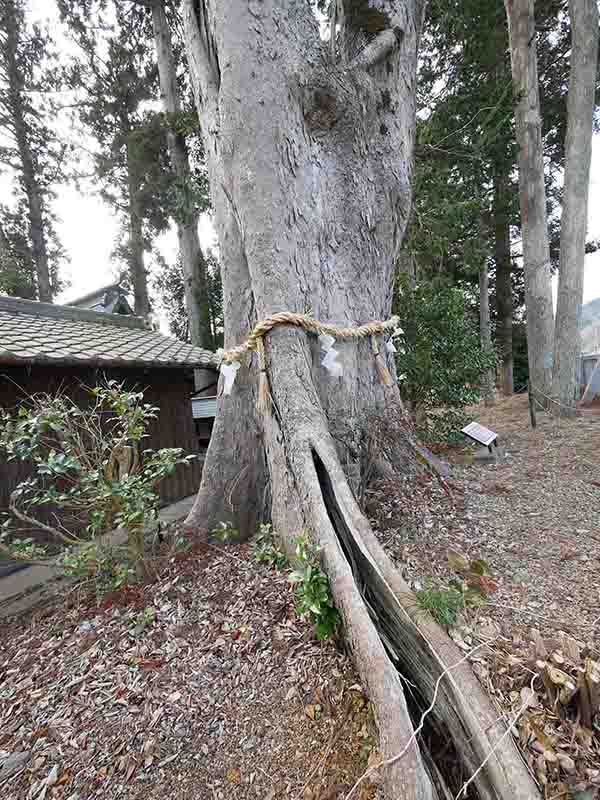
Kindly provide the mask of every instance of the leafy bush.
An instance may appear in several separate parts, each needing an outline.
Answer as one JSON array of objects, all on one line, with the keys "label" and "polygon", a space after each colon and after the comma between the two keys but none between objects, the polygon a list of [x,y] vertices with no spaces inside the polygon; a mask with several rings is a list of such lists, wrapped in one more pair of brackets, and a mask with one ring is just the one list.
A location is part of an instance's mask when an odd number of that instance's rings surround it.
[{"label": "leafy bush", "polygon": [[[10,510],[14,518],[31,528],[41,529],[68,548],[63,554],[62,562],[69,575],[96,579],[104,587],[117,587],[129,580],[134,571],[138,579],[145,576],[145,531],[158,528],[158,485],[162,479],[173,473],[178,464],[186,464],[195,456],[185,456],[180,448],[165,448],[158,451],[140,450],[149,425],[157,416],[159,408],[143,403],[143,393],[128,391],[119,383],[112,381],[90,389],[91,404],[82,409],[64,394],[40,394],[32,397],[13,414],[0,411],[0,446],[9,460],[27,461],[31,466],[30,476],[19,484],[11,496]],[[45,551],[28,540],[8,540],[12,526],[10,517],[3,526],[2,549],[15,557],[40,557]],[[128,552],[107,544],[103,537],[116,528],[122,528],[128,533]],[[40,510],[47,505],[59,508],[60,521],[53,525],[39,519]]]},{"label": "leafy bush", "polygon": [[479,401],[479,383],[484,372],[495,365],[495,354],[482,351],[477,327],[469,318],[464,293],[459,289],[449,286],[441,280],[426,281],[413,285],[405,278],[401,283],[397,311],[403,333],[396,340],[396,364],[403,398],[408,402],[424,438],[435,441],[446,441],[453,438],[465,423],[464,407]]},{"label": "leafy bush", "polygon": [[275,535],[270,524],[261,524],[259,527],[259,532],[253,548],[253,553],[255,560],[269,565],[274,567],[278,570],[282,569],[287,565],[288,561],[286,554],[278,547],[275,541]]},{"label": "leafy bush", "polygon": [[320,640],[326,639],[333,634],[340,620],[339,614],[333,604],[329,588],[329,581],[319,564],[316,552],[303,535],[295,538],[295,555],[300,564],[300,568],[290,573],[289,580],[293,585],[296,597],[296,610],[299,615],[308,614],[311,621],[314,626],[316,638]]}]

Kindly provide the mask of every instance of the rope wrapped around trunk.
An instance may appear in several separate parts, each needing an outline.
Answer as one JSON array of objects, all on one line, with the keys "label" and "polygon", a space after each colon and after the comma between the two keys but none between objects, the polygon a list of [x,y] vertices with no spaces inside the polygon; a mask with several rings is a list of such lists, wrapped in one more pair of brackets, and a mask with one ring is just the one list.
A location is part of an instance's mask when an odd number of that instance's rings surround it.
[{"label": "rope wrapped around trunk", "polygon": [[237,361],[247,353],[253,351],[257,353],[260,371],[257,407],[263,413],[267,411],[269,395],[265,346],[264,337],[278,325],[290,325],[301,328],[307,332],[316,336],[327,334],[339,339],[362,339],[370,337],[372,350],[375,360],[375,366],[380,382],[385,385],[391,385],[393,381],[379,347],[376,337],[396,328],[400,319],[395,315],[385,321],[375,321],[352,327],[341,326],[321,322],[305,314],[282,311],[258,321],[246,341],[239,345],[223,352],[221,364],[230,364]]}]

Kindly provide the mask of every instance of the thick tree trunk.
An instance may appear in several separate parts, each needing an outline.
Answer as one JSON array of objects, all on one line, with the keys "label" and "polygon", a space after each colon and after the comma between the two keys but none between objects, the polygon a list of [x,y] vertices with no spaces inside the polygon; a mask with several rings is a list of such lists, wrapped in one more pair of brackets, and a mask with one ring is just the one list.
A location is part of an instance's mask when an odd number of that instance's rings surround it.
[{"label": "thick tree trunk", "polygon": [[[480,311],[480,341],[482,350],[488,352],[492,352],[492,344],[490,318],[489,295],[489,275],[487,262],[480,268],[479,277]],[[489,407],[494,405],[495,391],[494,371],[490,369],[484,373],[482,380],[482,392],[484,399],[485,405]]]},{"label": "thick tree trunk", "polygon": [[[409,178],[414,138],[416,55],[423,10],[421,0],[350,0],[337,3],[339,36],[333,47],[322,44],[310,4],[281,0],[219,1],[185,0],[184,13],[188,58],[205,140],[211,192],[222,253],[226,348],[244,341],[255,321],[278,311],[309,312],[317,319],[347,326],[390,317],[394,268],[410,208]],[[410,661],[407,629],[425,649],[424,636],[398,600],[403,590],[354,498],[360,479],[360,443],[365,421],[385,414],[401,428],[403,423],[398,388],[379,384],[369,341],[336,341],[344,373],[335,379],[321,365],[317,342],[297,328],[279,326],[265,340],[271,406],[259,419],[254,405],[258,369],[252,362],[240,368],[231,395],[219,397],[216,423],[196,504],[186,524],[204,535],[220,520],[232,520],[242,535],[248,535],[268,496],[274,528],[287,540],[304,530],[317,542],[354,656],[376,711],[382,750],[388,757],[407,747],[406,755],[384,772],[390,798],[437,798],[412,732],[412,726],[397,667]],[[500,779],[484,768],[475,780],[482,798],[528,798],[536,795],[523,769]],[[476,747],[491,747],[489,730],[476,730],[461,711],[452,718]],[[470,775],[480,762],[466,744],[459,756]],[[458,709],[461,690],[449,679],[447,708]],[[446,658],[428,652],[435,673]],[[431,683],[421,678],[423,695],[431,697]],[[262,470],[266,460],[268,484]]]},{"label": "thick tree trunk", "polygon": [[519,149],[519,181],[525,284],[529,373],[530,385],[539,402],[546,405],[552,389],[551,377],[554,327],[548,235],[542,140],[542,128],[538,79],[534,9],[534,0],[505,0],[508,22],[513,80],[516,102],[515,113],[517,142]]},{"label": "thick tree trunk", "polygon": [[[214,346],[206,277],[206,263],[200,247],[198,232],[198,212],[193,208],[186,209],[184,218],[177,220],[178,237],[185,279],[185,302],[192,343],[213,350]],[[175,130],[172,117],[181,112],[177,83],[176,68],[172,48],[171,35],[164,7],[164,0],[153,0],[152,5],[153,26],[163,108],[167,115],[167,141],[172,167],[182,186],[191,182],[190,166],[184,137]]]},{"label": "thick tree trunk", "polygon": [[502,388],[504,396],[511,396],[514,391],[513,366],[513,305],[512,282],[512,265],[508,206],[510,186],[506,165],[497,165],[494,174],[494,188],[492,213],[494,230],[494,257],[496,269],[496,294],[497,338],[500,344]]},{"label": "thick tree trunk", "polygon": [[134,157],[131,153],[129,142],[127,148],[128,194],[129,206],[128,210],[129,222],[129,231],[128,254],[130,277],[132,283],[134,296],[134,310],[136,315],[145,318],[150,312],[150,307],[147,282],[147,274],[144,261],[144,255],[145,247],[143,231],[143,211],[140,199],[140,181],[138,176]]},{"label": "thick tree trunk", "polygon": [[576,410],[576,397],[578,392],[577,367],[581,349],[579,319],[583,297],[585,242],[587,226],[589,186],[596,76],[598,56],[598,10],[596,0],[569,0],[569,11],[571,26],[571,61],[567,113],[568,117],[565,150],[565,175],[561,224],[559,284],[554,346],[553,395],[560,405],[553,404],[553,410],[561,415],[572,416]]},{"label": "thick tree trunk", "polygon": [[31,251],[36,271],[37,299],[43,302],[52,302],[52,294],[44,223],[42,194],[38,179],[35,161],[31,146],[29,130],[25,117],[23,98],[24,86],[23,77],[18,67],[16,56],[19,39],[18,15],[9,11],[6,15],[6,41],[5,48],[9,98],[8,103],[12,113],[12,124],[20,160],[22,184],[27,198]]}]

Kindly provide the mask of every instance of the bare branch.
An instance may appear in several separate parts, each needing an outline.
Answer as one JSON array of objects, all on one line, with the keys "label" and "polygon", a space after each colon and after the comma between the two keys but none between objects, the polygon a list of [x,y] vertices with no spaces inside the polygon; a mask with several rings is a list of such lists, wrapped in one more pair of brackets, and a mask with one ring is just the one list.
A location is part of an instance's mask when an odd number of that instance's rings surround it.
[{"label": "bare branch", "polygon": [[9,509],[16,518],[35,528],[43,530],[67,544],[80,544],[80,540],[76,538],[68,537],[55,527],[48,525],[25,514],[16,505],[15,494],[13,493],[10,498]]}]

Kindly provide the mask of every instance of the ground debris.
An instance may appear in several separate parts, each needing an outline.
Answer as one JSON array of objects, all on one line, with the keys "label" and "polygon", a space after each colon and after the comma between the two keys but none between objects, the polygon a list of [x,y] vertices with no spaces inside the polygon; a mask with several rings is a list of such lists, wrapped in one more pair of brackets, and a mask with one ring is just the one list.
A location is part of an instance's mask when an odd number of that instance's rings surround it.
[{"label": "ground debris", "polygon": [[522,708],[514,733],[544,798],[556,800],[600,800],[600,494],[594,482],[600,472],[600,415],[595,408],[574,419],[560,420],[540,414],[536,431],[529,428],[527,397],[513,397],[490,409],[473,409],[473,413],[485,425],[498,432],[505,456],[495,464],[475,464],[469,446],[444,451],[452,466],[449,478],[453,497],[448,496],[434,476],[426,473],[417,481],[382,482],[372,487],[365,501],[377,535],[414,591],[429,587],[445,590],[464,575],[466,563],[486,563],[493,582],[482,602],[465,610],[451,636],[465,653],[482,641],[488,643],[471,660],[474,672],[497,705],[508,726]]},{"label": "ground debris", "polygon": [[285,576],[254,562],[247,547],[210,548],[173,561],[155,584],[110,595],[99,604],[57,608],[40,618],[5,623],[0,631],[0,778],[5,800],[120,798],[164,799],[166,790],[173,799],[300,798],[305,788],[321,798],[334,786],[348,789],[365,768],[376,742],[374,721],[367,700],[347,711],[350,698],[357,694],[355,673],[349,660],[330,642],[316,643],[311,626],[296,617],[292,592]]}]

